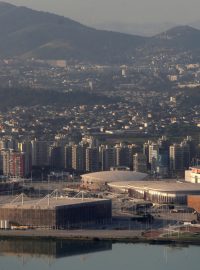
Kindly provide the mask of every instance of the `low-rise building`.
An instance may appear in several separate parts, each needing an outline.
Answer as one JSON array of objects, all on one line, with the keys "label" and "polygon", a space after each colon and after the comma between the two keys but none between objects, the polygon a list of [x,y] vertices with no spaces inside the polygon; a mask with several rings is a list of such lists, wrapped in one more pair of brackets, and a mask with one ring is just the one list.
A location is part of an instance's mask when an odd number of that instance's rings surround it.
[{"label": "low-rise building", "polygon": [[200,166],[196,166],[198,167],[190,167],[188,171],[187,169],[185,172],[185,181],[193,183],[200,183]]}]

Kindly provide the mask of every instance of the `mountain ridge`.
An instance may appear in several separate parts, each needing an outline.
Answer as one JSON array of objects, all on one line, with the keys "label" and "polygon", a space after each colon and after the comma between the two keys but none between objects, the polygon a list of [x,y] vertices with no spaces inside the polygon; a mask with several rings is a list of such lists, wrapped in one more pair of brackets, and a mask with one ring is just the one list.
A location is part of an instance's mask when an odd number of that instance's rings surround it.
[{"label": "mountain ridge", "polygon": [[89,27],[68,18],[47,12],[33,10],[25,7],[15,6],[4,2],[0,2],[0,58],[18,58],[61,59],[77,61],[82,61],[98,63],[126,63],[131,61],[135,56],[139,54],[141,50],[145,53],[153,50],[155,53],[163,48],[170,49],[177,51],[190,50],[195,52],[199,52],[200,44],[200,30],[194,28],[190,26],[177,26],[162,33],[151,37],[146,37],[103,30],[96,30],[95,28]]},{"label": "mountain ridge", "polygon": [[151,38],[151,46],[167,48],[175,50],[184,51],[182,50],[189,51],[187,50],[192,51],[194,52],[199,51],[200,47],[200,30],[199,30],[188,25],[180,25],[182,26],[178,26],[174,27]]},{"label": "mountain ridge", "polygon": [[[125,58],[128,60],[129,56],[134,54],[136,47],[144,42],[145,38],[137,36],[127,35],[119,33],[97,30],[83,25],[70,19],[46,12],[37,11],[24,7],[19,7],[11,5],[6,12],[1,12],[1,6],[5,11],[5,5],[1,1],[0,6],[0,58],[8,58],[19,57],[26,58],[69,59],[81,61],[102,62],[123,62]],[[59,52],[59,42],[62,45]]]}]

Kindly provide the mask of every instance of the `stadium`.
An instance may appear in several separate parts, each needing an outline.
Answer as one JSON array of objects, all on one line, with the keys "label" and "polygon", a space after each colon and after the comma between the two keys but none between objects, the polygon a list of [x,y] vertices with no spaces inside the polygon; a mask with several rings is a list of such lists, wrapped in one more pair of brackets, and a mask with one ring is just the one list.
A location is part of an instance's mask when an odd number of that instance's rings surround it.
[{"label": "stadium", "polygon": [[81,183],[82,188],[84,188],[90,190],[101,190],[106,188],[109,182],[110,183],[114,182],[131,181],[138,181],[143,180],[147,178],[147,174],[133,171],[121,171],[115,170],[117,171],[106,171],[91,173],[82,175],[81,178],[82,178]]}]

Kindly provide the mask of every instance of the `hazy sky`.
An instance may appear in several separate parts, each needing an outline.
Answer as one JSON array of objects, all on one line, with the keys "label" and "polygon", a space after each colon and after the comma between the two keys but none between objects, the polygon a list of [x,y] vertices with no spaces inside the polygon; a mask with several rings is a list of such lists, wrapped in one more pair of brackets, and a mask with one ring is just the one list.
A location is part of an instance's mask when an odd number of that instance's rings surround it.
[{"label": "hazy sky", "polygon": [[106,22],[112,22],[129,23],[133,22],[137,23],[156,22],[173,22],[183,24],[195,21],[200,20],[200,0],[5,0],[3,1],[19,5],[23,5],[35,9],[48,11],[66,16],[89,25]]}]

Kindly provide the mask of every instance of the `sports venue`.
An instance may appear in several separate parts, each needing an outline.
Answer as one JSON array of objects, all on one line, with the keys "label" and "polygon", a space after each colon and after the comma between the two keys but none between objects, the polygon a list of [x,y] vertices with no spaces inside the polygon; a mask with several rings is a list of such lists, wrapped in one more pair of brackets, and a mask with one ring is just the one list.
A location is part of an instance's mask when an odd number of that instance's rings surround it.
[{"label": "sports venue", "polygon": [[4,203],[0,205],[0,225],[5,223],[7,227],[0,227],[4,229],[14,226],[27,226],[31,228],[63,229],[67,229],[73,227],[81,227],[82,225],[95,224],[103,224],[110,223],[112,216],[112,205],[111,200],[104,199],[78,198],[57,198],[54,197],[50,198],[45,198],[38,200],[26,200],[16,201],[8,203]]},{"label": "sports venue", "polygon": [[143,180],[147,178],[147,174],[133,171],[121,171],[116,170],[112,171],[104,171],[92,173],[85,174],[81,176],[82,180],[81,181],[81,186],[89,190],[100,190],[105,189],[108,185],[110,183],[114,182],[118,182],[127,181],[125,182],[134,181],[138,181]]},{"label": "sports venue", "polygon": [[184,182],[173,180],[175,181],[171,181],[164,180],[160,181],[133,181],[125,182],[127,181],[119,182],[113,182],[108,184],[111,190],[129,193],[130,196],[135,198],[142,199],[156,203],[166,203],[183,204],[187,204],[187,199],[188,195],[200,195],[200,184],[196,184],[183,181]]}]

